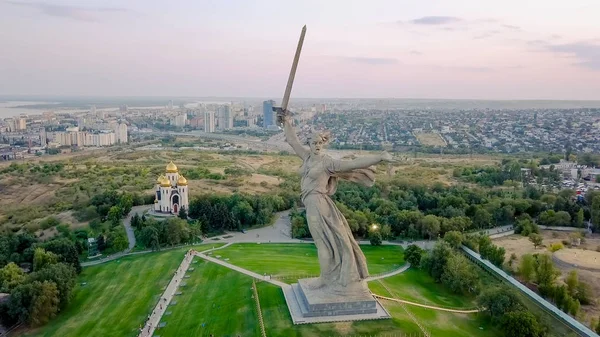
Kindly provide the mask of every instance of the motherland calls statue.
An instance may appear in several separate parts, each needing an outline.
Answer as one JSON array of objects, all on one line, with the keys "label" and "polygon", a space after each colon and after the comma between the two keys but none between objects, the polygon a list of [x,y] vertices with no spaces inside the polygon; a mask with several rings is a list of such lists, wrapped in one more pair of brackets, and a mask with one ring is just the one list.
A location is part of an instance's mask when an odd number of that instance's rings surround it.
[{"label": "motherland calls statue", "polygon": [[339,178],[360,183],[369,186],[373,185],[375,172],[372,166],[383,161],[392,162],[392,157],[387,151],[375,156],[369,156],[352,160],[337,160],[323,153],[323,149],[330,139],[329,132],[314,133],[307,138],[306,147],[300,142],[292,125],[292,117],[287,108],[304,39],[307,29],[303,26],[281,105],[272,109],[277,112],[277,122],[284,127],[286,140],[303,162],[300,169],[301,181],[301,198],[306,208],[306,213],[309,230],[317,248],[320,268],[320,276],[315,278],[300,279],[289,288],[283,290],[294,324],[305,323],[308,318],[312,323],[342,320],[352,320],[349,315],[358,315],[358,319],[378,319],[390,317],[386,310],[375,300],[364,281],[369,276],[365,257],[354,238],[346,220],[333,201],[330,196],[335,193]]},{"label": "motherland calls statue", "polygon": [[370,166],[383,162],[393,162],[392,157],[389,153],[385,152],[375,156],[368,156],[351,160],[337,160],[323,153],[323,147],[328,143],[330,136],[328,132],[314,133],[307,138],[308,149],[301,144],[291,124],[291,115],[286,111],[278,113],[278,119],[283,123],[286,140],[296,153],[303,161],[300,171],[301,179],[301,198],[306,208],[306,213],[309,229],[318,251],[318,256],[320,267],[320,277],[312,280],[310,287],[314,290],[325,286],[334,292],[342,292],[350,283],[359,282],[368,276],[366,260],[358,244],[354,239],[346,219],[330,197],[336,190],[338,179],[343,179],[363,184],[367,186],[372,186],[374,182],[374,169]]}]

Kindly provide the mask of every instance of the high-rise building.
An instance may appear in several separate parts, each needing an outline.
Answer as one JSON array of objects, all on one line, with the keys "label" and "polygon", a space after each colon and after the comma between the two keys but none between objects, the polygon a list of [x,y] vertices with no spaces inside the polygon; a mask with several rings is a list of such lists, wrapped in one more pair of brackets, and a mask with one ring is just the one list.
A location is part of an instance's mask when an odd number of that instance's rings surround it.
[{"label": "high-rise building", "polygon": [[94,105],[92,105],[90,109],[90,113],[93,115],[95,115],[97,111],[96,110],[96,106]]},{"label": "high-rise building", "polygon": [[20,118],[17,120],[16,129],[19,130],[26,130],[26,119],[24,118]]},{"label": "high-rise building", "polygon": [[218,122],[219,130],[223,130],[232,129],[233,127],[233,114],[229,105],[221,105],[218,110],[219,114],[218,115]]},{"label": "high-rise building", "polygon": [[116,126],[115,130],[115,134],[116,142],[119,143],[127,143],[128,141],[128,129],[126,124],[124,123],[120,123]]},{"label": "high-rise building", "polygon": [[173,102],[171,99],[168,103],[168,109],[172,110],[173,108]]},{"label": "high-rise building", "polygon": [[275,101],[271,100],[268,100],[263,102],[263,127],[267,128],[268,127],[272,125],[274,125],[274,117],[273,106],[275,105]]},{"label": "high-rise building", "polygon": [[210,133],[215,132],[215,113],[213,112],[205,112],[204,117],[204,131]]},{"label": "high-rise building", "polygon": [[187,119],[187,115],[185,114],[179,114],[181,115],[177,115],[171,122],[171,124],[177,127],[184,127],[186,124]]},{"label": "high-rise building", "polygon": [[47,144],[47,135],[46,131],[44,127],[43,126],[40,130],[40,143],[42,147],[45,147]]}]

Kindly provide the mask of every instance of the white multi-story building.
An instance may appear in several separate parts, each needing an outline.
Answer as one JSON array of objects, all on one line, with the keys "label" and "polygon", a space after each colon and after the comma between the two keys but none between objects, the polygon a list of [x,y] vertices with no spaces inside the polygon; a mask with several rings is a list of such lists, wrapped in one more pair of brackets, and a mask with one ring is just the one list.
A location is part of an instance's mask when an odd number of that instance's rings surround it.
[{"label": "white multi-story building", "polygon": [[184,127],[186,124],[187,119],[187,115],[185,114],[180,114],[182,115],[178,115],[172,119],[171,124],[178,127]]},{"label": "white multi-story building", "polygon": [[233,127],[233,114],[229,105],[222,105],[223,106],[220,106],[218,112],[219,110],[218,122],[219,130],[223,130],[232,129]]},{"label": "white multi-story building", "polygon": [[204,131],[210,133],[215,132],[215,113],[213,112],[205,112],[204,117]]},{"label": "white multi-story building", "polygon": [[26,119],[24,118],[19,118],[17,121],[16,125],[16,129],[19,130],[26,130]]},{"label": "white multi-story building", "polygon": [[127,143],[128,141],[128,128],[126,124],[124,123],[120,123],[116,125],[115,130],[115,135],[117,143]]},{"label": "white multi-story building", "polygon": [[159,176],[156,182],[154,208],[156,212],[176,214],[183,208],[187,211],[189,210],[188,187],[187,179],[178,173],[178,167],[171,161],[166,167],[166,174]]}]

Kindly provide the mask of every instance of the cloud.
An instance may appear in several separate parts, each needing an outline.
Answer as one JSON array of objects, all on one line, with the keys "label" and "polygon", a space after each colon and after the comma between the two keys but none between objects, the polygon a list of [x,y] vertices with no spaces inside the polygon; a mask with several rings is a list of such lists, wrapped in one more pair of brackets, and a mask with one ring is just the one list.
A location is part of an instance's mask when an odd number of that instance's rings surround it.
[{"label": "cloud", "polygon": [[389,58],[367,57],[348,57],[342,56],[344,57],[340,57],[341,59],[352,62],[373,65],[382,65],[397,64],[398,60],[394,58]]},{"label": "cloud", "polygon": [[493,68],[485,66],[432,66],[441,70],[455,70],[467,72],[482,73],[490,72],[494,70]]},{"label": "cloud", "polygon": [[410,23],[422,25],[444,25],[457,23],[463,21],[463,19],[457,17],[447,16],[426,16],[424,17],[418,18],[410,21]]},{"label": "cloud", "polygon": [[513,25],[507,24],[502,24],[501,27],[511,30],[516,31],[521,31],[522,29],[521,27]]},{"label": "cloud", "polygon": [[474,39],[486,39],[494,36],[500,34],[500,31],[496,30],[490,30],[492,31],[488,31],[474,37]]},{"label": "cloud", "polygon": [[51,4],[39,2],[25,2],[7,1],[5,2],[13,5],[34,8],[49,16],[62,17],[83,21],[93,22],[98,21],[98,16],[104,13],[118,13],[131,12],[128,9],[115,7],[83,7]]},{"label": "cloud", "polygon": [[415,50],[412,50],[408,52],[410,53],[408,54],[418,56],[423,55],[423,53],[419,51]]},{"label": "cloud", "polygon": [[578,61],[574,65],[600,71],[600,44],[585,42],[574,42],[576,43],[556,44],[546,44],[543,48],[551,52],[576,58]]}]

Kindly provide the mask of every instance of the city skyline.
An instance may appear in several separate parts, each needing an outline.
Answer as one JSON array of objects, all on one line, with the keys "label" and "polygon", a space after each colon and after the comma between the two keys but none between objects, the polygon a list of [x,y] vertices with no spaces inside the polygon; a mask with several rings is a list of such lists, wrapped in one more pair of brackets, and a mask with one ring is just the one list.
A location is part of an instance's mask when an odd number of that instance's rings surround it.
[{"label": "city skyline", "polygon": [[354,2],[325,2],[280,3],[272,1],[219,3],[178,1],[167,6],[156,1],[88,1],[84,4],[74,1],[27,2],[0,1],[0,29],[11,34],[0,35],[4,51],[0,56],[0,94],[9,95],[189,96],[248,97],[278,97],[282,95],[298,35],[303,24],[307,24],[308,31],[292,97],[336,97],[474,99],[536,99],[589,100],[600,99],[600,28],[594,25],[594,13],[600,12],[600,2],[580,1],[574,4],[555,1],[506,1],[498,8],[468,0],[442,4],[432,2],[384,1],[373,4]]}]

